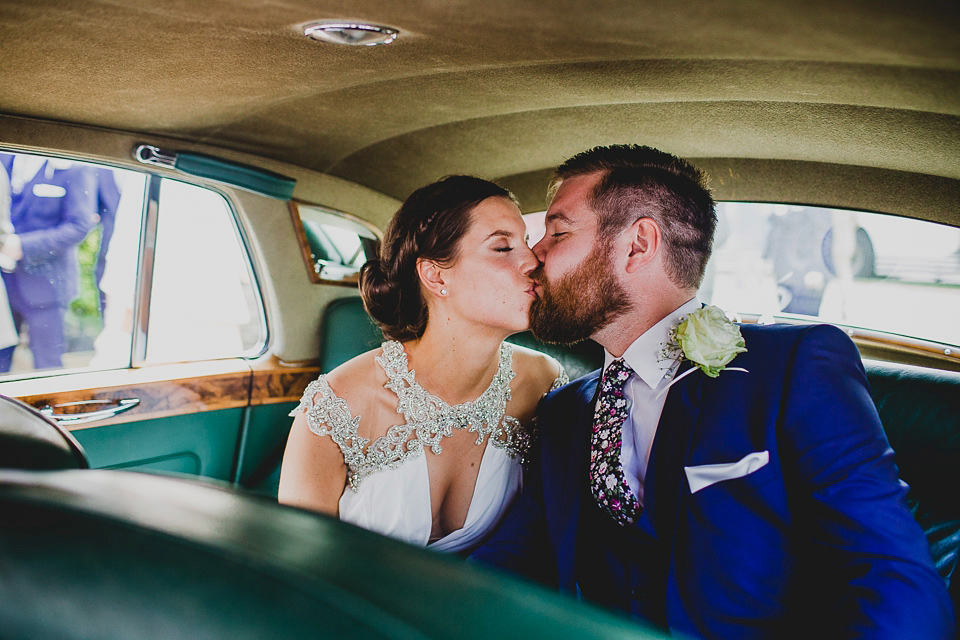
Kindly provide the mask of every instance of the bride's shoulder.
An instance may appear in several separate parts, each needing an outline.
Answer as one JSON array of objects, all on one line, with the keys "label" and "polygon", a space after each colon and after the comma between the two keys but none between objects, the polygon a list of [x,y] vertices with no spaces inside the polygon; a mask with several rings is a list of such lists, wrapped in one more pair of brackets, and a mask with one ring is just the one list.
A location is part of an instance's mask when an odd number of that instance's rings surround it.
[{"label": "bride's shoulder", "polygon": [[565,383],[567,378],[561,364],[553,357],[540,351],[517,345],[511,345],[513,349],[513,366],[516,376],[517,386],[522,386],[538,390],[541,394],[548,392],[559,383]]},{"label": "bride's shoulder", "polygon": [[382,388],[385,378],[382,368],[377,364],[376,357],[381,353],[379,348],[361,354],[339,365],[323,376],[333,393],[347,402],[351,407],[358,406],[375,391]]}]

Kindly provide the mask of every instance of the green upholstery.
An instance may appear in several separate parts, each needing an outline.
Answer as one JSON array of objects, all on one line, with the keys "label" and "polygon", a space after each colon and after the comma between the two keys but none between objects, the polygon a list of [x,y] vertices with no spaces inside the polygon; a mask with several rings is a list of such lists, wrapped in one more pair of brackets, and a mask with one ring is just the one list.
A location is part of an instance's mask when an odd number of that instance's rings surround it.
[{"label": "green upholstery", "polygon": [[960,541],[960,426],[960,374],[903,365],[867,362],[866,366],[872,395],[891,445],[903,480],[910,486],[908,500],[916,518],[926,533],[937,568],[949,584],[956,608],[960,611],[960,579],[956,579]]},{"label": "green upholstery", "polygon": [[235,407],[210,411],[186,413],[129,423],[109,424],[77,430],[74,435],[86,452],[92,468],[120,469],[166,473],[181,473],[225,480],[231,480],[245,409]]},{"label": "green upholstery", "polygon": [[[360,353],[378,347],[383,339],[383,334],[365,311],[360,297],[353,296],[334,300],[326,309],[321,327],[321,349],[320,366],[322,372],[327,372]],[[603,349],[591,340],[570,347],[546,344],[539,341],[527,331],[507,338],[509,342],[548,353],[560,361],[572,380],[601,366],[603,359]]]},{"label": "green upholstery", "polygon": [[0,468],[43,470],[88,468],[89,464],[83,449],[70,433],[32,407],[18,400],[0,395]]},{"label": "green upholstery", "polygon": [[[320,327],[321,348],[320,359],[320,372],[325,373],[359,354],[379,346],[383,339],[381,331],[366,313],[360,297],[350,296],[332,301],[325,309]],[[297,405],[285,403],[281,405],[268,405],[251,408],[251,418],[249,424],[256,433],[247,445],[247,449],[259,450],[259,459],[252,455],[250,460],[244,460],[239,483],[245,490],[269,496],[276,497],[287,432],[291,419],[285,414]],[[279,423],[285,425],[280,438],[274,425]]]},{"label": "green upholstery", "polygon": [[340,364],[366,351],[380,346],[384,335],[365,311],[361,298],[354,296],[336,299],[326,307],[321,325],[321,341],[320,370],[325,374]]},{"label": "green upholstery", "polygon": [[540,342],[529,332],[523,332],[512,336],[507,339],[508,342],[547,353],[556,358],[564,368],[570,379],[573,380],[601,367],[603,362],[603,349],[595,342],[589,340],[570,346],[553,345]]},{"label": "green upholstery", "polygon": [[565,638],[662,638],[623,619],[549,591],[465,563],[461,558],[410,546],[317,514],[280,505],[261,498],[179,478],[110,470],[46,472],[0,471],[0,634],[7,640],[50,638],[65,640],[85,638],[168,639],[396,638],[400,639]]}]

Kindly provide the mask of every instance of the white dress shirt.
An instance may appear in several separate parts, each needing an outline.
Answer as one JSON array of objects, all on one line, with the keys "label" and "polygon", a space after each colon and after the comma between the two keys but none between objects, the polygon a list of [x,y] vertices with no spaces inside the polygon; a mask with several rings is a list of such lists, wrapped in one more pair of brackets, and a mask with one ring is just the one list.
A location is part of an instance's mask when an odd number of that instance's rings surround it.
[{"label": "white dress shirt", "polygon": [[[678,357],[664,357],[664,349],[670,338],[670,332],[686,315],[702,306],[700,300],[695,297],[681,306],[645,332],[630,345],[622,357],[634,372],[626,382],[624,392],[629,404],[629,414],[623,426],[621,461],[627,483],[639,501],[643,505],[643,486],[652,446],[671,381],[679,365]],[[605,350],[604,372],[614,357]]]}]

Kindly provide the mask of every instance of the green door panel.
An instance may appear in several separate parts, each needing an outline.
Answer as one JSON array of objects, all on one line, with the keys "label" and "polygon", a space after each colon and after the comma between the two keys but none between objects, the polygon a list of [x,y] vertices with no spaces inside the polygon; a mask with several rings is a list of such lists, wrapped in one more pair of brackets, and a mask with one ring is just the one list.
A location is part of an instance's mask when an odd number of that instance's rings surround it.
[{"label": "green door panel", "polygon": [[80,429],[71,432],[85,449],[92,468],[127,469],[156,472],[180,472],[229,481],[233,474],[235,455],[240,437],[244,408],[235,408],[160,418],[143,421]]}]

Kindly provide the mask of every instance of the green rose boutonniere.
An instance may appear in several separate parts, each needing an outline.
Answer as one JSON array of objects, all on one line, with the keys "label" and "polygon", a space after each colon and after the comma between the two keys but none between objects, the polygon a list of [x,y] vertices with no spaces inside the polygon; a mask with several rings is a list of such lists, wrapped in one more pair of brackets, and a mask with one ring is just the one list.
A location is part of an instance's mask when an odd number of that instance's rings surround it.
[{"label": "green rose boutonniere", "polygon": [[[746,351],[745,344],[738,325],[729,320],[721,309],[715,306],[706,306],[691,313],[671,331],[671,338],[664,353],[674,356],[680,355],[689,360],[708,376],[717,377],[738,354]],[[746,371],[739,368],[730,368],[729,370]]]}]

